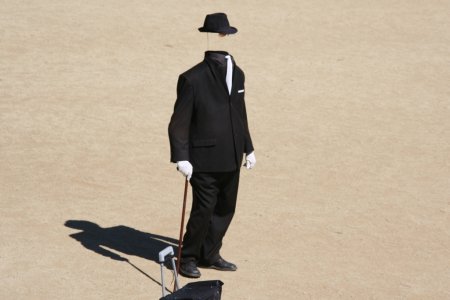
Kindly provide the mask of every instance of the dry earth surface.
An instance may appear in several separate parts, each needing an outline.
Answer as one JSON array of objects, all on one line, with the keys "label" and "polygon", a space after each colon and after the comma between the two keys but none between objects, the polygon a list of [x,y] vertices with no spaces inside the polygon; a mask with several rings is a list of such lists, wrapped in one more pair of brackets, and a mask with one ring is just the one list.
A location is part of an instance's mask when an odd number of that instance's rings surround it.
[{"label": "dry earth surface", "polygon": [[159,299],[161,277],[155,254],[178,237],[184,179],[169,161],[167,126],[174,104],[177,75],[202,60],[207,46],[205,35],[197,31],[207,13],[225,11],[240,33],[226,39],[227,47],[246,74],[246,102],[258,163],[254,170],[242,172],[237,213],[225,240],[222,255],[240,266],[238,272],[224,273],[203,269],[202,280],[219,279],[224,282],[222,299],[450,299],[450,1],[438,0],[248,1],[100,0],[94,1],[0,0],[0,299]]}]

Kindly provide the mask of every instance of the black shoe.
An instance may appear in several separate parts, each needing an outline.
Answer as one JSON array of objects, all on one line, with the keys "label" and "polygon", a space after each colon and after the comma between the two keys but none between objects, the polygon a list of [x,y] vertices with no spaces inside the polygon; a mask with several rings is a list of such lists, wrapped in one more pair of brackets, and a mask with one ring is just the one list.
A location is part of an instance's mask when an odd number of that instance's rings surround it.
[{"label": "black shoe", "polygon": [[237,266],[234,264],[226,261],[222,258],[219,258],[216,262],[210,265],[203,266],[201,267],[207,268],[214,269],[222,271],[235,271],[237,270]]},{"label": "black shoe", "polygon": [[195,261],[188,261],[184,263],[181,263],[179,273],[184,276],[190,278],[199,278],[201,275],[200,271],[198,270],[197,265]]}]

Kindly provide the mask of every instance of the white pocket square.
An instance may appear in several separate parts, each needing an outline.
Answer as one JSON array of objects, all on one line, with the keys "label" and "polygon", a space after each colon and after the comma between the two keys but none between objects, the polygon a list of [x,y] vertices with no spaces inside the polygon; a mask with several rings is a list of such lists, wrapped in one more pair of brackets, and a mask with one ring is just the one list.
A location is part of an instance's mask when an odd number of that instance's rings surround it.
[{"label": "white pocket square", "polygon": [[237,91],[239,92],[237,93],[242,93],[246,90],[242,89]]}]

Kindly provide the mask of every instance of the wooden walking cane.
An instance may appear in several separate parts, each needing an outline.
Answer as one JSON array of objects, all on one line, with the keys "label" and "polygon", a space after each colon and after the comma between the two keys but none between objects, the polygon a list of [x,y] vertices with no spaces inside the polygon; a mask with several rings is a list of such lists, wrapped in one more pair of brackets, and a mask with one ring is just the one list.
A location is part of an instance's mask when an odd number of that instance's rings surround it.
[{"label": "wooden walking cane", "polygon": [[[175,272],[177,272],[179,275],[181,257],[182,243],[184,226],[185,212],[186,208],[186,204],[188,185],[188,181],[186,176],[185,183],[184,194],[181,221],[179,239],[178,247],[177,262],[177,266]],[[176,289],[176,283],[174,283],[174,292]]]}]

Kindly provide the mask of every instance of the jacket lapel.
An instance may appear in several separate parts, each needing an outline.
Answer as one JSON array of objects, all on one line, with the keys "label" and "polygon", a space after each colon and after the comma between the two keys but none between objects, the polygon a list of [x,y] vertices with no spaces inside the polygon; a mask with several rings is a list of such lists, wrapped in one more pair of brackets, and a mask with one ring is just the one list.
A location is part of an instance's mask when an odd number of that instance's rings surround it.
[{"label": "jacket lapel", "polygon": [[236,65],[234,59],[232,59],[233,65],[232,83],[232,87],[231,91],[230,96],[234,95],[237,90],[238,79],[236,75],[237,74],[236,69]]},{"label": "jacket lapel", "polygon": [[205,59],[205,60],[209,67],[213,76],[215,81],[218,82],[219,87],[221,85],[225,94],[230,96],[233,94],[233,90],[235,90],[235,82],[234,84],[235,76],[235,71],[234,73],[235,65],[234,60],[232,60],[233,62],[233,70],[232,85],[232,89],[230,94],[229,95],[228,88],[226,81],[225,74],[222,74],[219,68],[218,63],[212,59]]}]

